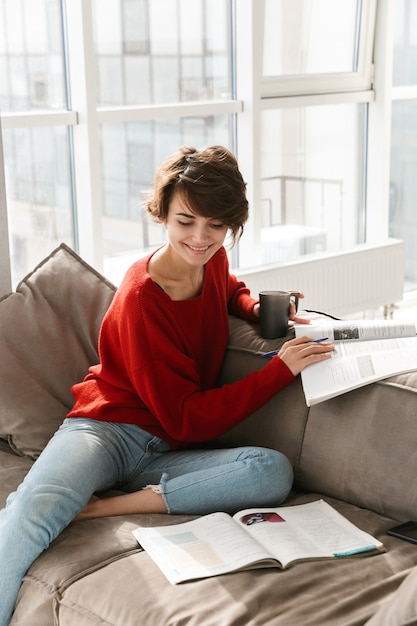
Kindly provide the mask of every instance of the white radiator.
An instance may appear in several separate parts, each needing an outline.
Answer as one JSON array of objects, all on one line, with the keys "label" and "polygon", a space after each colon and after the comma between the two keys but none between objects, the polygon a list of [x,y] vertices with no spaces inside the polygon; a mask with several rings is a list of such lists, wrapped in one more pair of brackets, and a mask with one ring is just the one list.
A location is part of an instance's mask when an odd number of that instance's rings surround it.
[{"label": "white radiator", "polygon": [[375,310],[382,306],[393,304],[403,299],[404,273],[404,242],[396,239],[389,239],[382,244],[358,246],[353,250],[333,254],[304,256],[298,261],[264,266],[253,269],[244,269],[235,271],[236,276],[247,284],[254,296],[264,290],[279,290],[298,289],[302,291],[305,297],[300,304],[300,308],[317,310],[329,313],[337,317],[342,317],[361,312]]}]

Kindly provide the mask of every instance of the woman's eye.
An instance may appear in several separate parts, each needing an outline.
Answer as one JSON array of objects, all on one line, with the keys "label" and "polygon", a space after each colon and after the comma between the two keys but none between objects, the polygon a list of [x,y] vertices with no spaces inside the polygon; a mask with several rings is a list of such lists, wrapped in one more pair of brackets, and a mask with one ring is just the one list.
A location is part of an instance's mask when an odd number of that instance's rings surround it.
[{"label": "woman's eye", "polygon": [[[212,228],[216,230],[220,230],[224,228],[226,226],[222,223],[209,223],[210,228]],[[187,221],[178,220],[178,224],[182,227],[189,227],[193,225],[194,225],[194,221],[186,222]]]}]

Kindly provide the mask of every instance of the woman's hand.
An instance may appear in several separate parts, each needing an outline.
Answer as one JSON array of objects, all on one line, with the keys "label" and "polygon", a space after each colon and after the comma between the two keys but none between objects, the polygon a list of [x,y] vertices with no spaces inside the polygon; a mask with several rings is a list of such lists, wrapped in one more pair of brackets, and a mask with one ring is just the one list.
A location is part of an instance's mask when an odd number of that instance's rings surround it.
[{"label": "woman's hand", "polygon": [[286,341],[279,350],[279,357],[272,358],[280,358],[287,366],[295,377],[309,365],[331,358],[331,354],[334,349],[334,344],[330,341],[318,343],[314,343],[312,339],[306,336]]}]

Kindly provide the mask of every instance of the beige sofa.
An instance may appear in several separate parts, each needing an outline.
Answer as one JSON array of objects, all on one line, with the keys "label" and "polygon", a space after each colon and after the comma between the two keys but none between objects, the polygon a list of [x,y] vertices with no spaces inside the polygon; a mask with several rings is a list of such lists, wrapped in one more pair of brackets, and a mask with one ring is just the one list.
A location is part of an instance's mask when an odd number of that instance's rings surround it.
[{"label": "beige sofa", "polygon": [[[286,571],[268,569],[243,572],[172,586],[131,535],[136,524],[166,524],[187,519],[182,516],[151,515],[101,519],[71,524],[29,570],[22,586],[11,625],[34,626],[91,626],[95,625],[134,626],[360,626],[393,626],[417,624],[417,546],[385,535],[387,529],[395,523],[417,517],[417,373],[389,379],[308,409],[298,380],[274,398],[268,405],[223,437],[215,445],[257,444],[276,448],[287,454],[295,468],[296,483],[290,502],[299,503],[324,498],[358,526],[382,540],[388,552],[371,558],[301,563]],[[30,274],[15,291],[0,302],[0,506],[24,476],[72,404],[70,385],[83,377],[90,363],[97,360],[96,343],[101,319],[114,294],[114,287],[63,244]],[[230,343],[221,376],[221,383],[230,382],[265,364],[259,353],[276,348],[280,342],[261,340],[257,326],[231,317]]]}]

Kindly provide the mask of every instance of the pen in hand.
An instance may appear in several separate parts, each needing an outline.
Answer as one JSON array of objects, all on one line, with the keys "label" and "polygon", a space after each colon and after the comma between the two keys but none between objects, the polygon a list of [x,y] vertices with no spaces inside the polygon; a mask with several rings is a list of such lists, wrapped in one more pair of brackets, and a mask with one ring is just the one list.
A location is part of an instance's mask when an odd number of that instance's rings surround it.
[{"label": "pen in hand", "polygon": [[[276,355],[279,353],[279,349],[277,350],[275,350],[262,354],[262,357],[266,358],[267,357],[271,357]],[[314,343],[320,343],[325,341],[328,340],[328,337],[324,337],[316,339],[315,339],[310,342]]]}]

